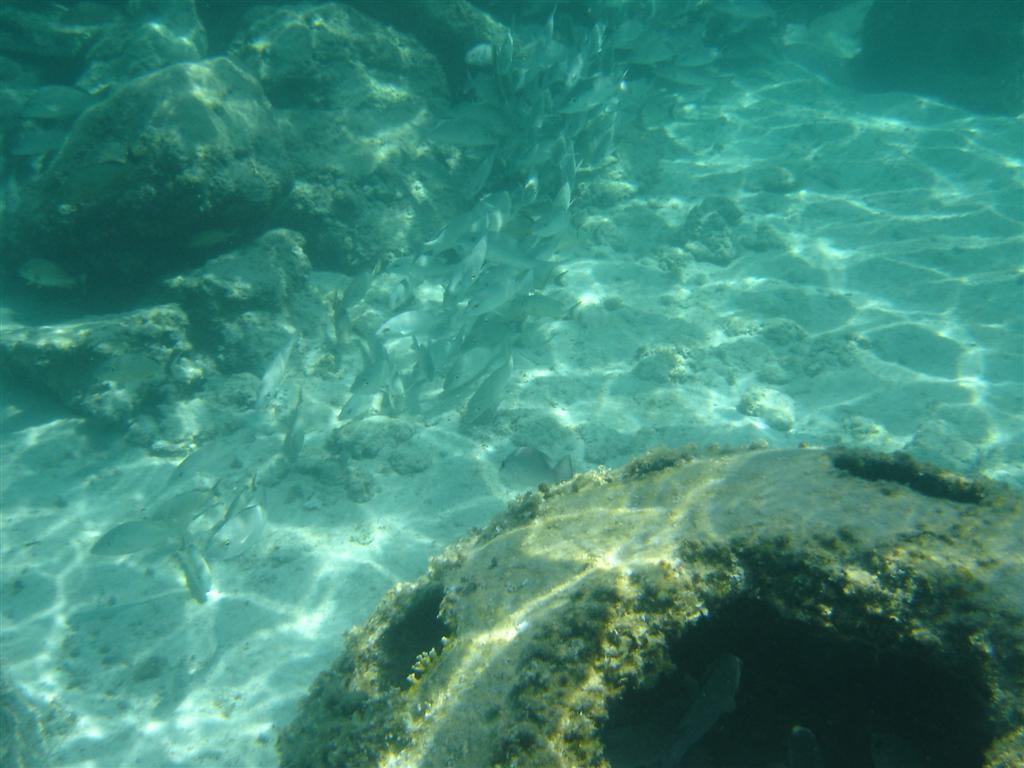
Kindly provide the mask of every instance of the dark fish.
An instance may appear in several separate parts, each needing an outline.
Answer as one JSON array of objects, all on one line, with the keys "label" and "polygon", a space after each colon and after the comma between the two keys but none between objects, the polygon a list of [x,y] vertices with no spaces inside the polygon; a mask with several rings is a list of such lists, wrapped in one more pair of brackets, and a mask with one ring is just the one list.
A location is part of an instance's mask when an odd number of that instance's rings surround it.
[{"label": "dark fish", "polygon": [[26,157],[41,155],[58,150],[63,146],[68,134],[67,130],[55,129],[24,129],[18,132],[17,137],[9,148],[12,155]]},{"label": "dark fish", "polygon": [[791,729],[788,744],[788,759],[787,764],[788,768],[822,768],[822,762],[815,735],[812,731],[802,726],[797,725]]},{"label": "dark fish", "polygon": [[73,117],[79,114],[94,103],[95,98],[89,94],[79,89],[65,86],[45,86],[36,90],[25,104],[21,111],[21,117],[35,119],[63,119]]},{"label": "dark fish", "polygon": [[722,715],[734,711],[735,707],[734,695],[739,686],[742,667],[742,660],[731,654],[726,653],[714,659],[705,675],[705,679],[696,698],[689,707],[679,726],[677,734],[662,763],[662,768],[678,768],[680,762],[693,745],[697,743],[717,722]]},{"label": "dark fish", "polygon": [[536,487],[542,484],[554,484],[568,479],[573,475],[571,458],[567,455],[557,462],[553,464],[545,453],[535,448],[525,446],[517,448],[505,458],[501,465],[500,474],[504,483],[512,488]]},{"label": "dark fish", "polygon": [[58,265],[46,259],[34,258],[22,263],[18,269],[18,275],[29,284],[38,287],[45,288],[68,289],[73,288],[79,284],[80,279],[71,275]]}]

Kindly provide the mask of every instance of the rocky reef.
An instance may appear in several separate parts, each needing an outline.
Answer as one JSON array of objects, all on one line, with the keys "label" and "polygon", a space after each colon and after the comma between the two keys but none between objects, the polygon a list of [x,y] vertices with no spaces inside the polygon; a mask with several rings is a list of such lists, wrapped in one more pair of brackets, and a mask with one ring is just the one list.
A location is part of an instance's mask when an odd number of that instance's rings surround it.
[{"label": "rocky reef", "polygon": [[[814,734],[825,766],[864,766],[902,755],[932,766],[1011,766],[1024,759],[1020,683],[1024,660],[1022,518],[1020,500],[1004,486],[938,472],[905,456],[808,449],[729,452],[657,451],[614,471],[595,471],[521,497],[485,529],[475,531],[434,559],[418,582],[396,585],[368,620],[349,634],[344,653],[314,684],[296,719],[279,737],[279,755],[287,768],[331,766],[596,766],[616,768],[671,765],[684,749],[706,765],[787,765],[787,736]],[[724,657],[741,676],[727,686],[736,703],[708,701]]]}]

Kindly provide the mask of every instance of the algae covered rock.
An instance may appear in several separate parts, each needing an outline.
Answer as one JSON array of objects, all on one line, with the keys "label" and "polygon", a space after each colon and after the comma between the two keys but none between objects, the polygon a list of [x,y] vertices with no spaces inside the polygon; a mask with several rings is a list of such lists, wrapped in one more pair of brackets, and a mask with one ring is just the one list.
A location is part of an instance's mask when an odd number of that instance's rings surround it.
[{"label": "algae covered rock", "polygon": [[257,82],[225,57],[196,62],[178,63],[132,79],[80,115],[59,152],[36,181],[25,189],[25,195],[11,222],[11,252],[51,260],[93,285],[131,301],[155,278],[203,263],[219,237],[241,240],[263,229],[272,210],[290,189],[292,179],[269,103]]},{"label": "algae covered rock", "polygon": [[0,338],[0,365],[8,375],[11,385],[46,394],[73,411],[109,425],[126,426],[142,414],[151,412],[157,405],[174,402],[200,387],[205,377],[205,366],[189,357],[193,348],[188,339],[188,320],[181,308],[172,303],[123,313],[95,316],[59,324],[40,326],[9,325]]},{"label": "algae covered rock", "polygon": [[598,470],[520,498],[485,529],[471,534],[435,558],[418,582],[395,586],[367,622],[350,633],[343,656],[315,682],[295,721],[282,732],[278,744],[283,766],[501,766],[642,768],[646,766],[785,766],[791,736],[814,740],[826,768],[888,764],[899,757],[933,766],[1005,766],[1022,764],[1021,674],[1024,667],[1024,525],[1019,496],[1003,485],[953,476],[918,464],[908,457],[807,449],[704,454],[660,450],[613,472]]}]

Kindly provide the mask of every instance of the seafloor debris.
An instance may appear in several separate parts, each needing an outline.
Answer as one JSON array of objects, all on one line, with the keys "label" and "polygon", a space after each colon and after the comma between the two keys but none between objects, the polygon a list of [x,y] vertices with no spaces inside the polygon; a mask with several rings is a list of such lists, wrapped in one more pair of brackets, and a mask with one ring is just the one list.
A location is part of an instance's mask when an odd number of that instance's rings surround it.
[{"label": "seafloor debris", "polygon": [[[350,633],[344,654],[316,681],[296,720],[282,732],[278,744],[283,766],[478,766],[644,768],[685,756],[704,766],[785,766],[794,728],[812,734],[823,766],[871,766],[888,744],[929,766],[993,768],[1024,764],[1021,671],[1024,667],[1024,520],[1018,495],[998,484],[958,480],[907,458],[819,450],[760,450],[700,455],[690,451],[634,463],[620,472],[588,472],[545,492],[522,496],[488,527],[468,536],[435,559],[418,582],[395,586],[367,622]],[[714,707],[700,704],[714,685],[716,659],[742,659],[742,675]],[[709,722],[681,751],[681,724],[699,718]]]}]

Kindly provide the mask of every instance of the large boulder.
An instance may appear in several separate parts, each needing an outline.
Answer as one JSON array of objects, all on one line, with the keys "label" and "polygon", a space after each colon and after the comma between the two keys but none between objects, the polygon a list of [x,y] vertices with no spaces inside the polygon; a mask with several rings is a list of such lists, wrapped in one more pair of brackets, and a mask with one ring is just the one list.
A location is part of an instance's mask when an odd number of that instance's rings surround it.
[{"label": "large boulder", "polygon": [[111,426],[125,428],[142,414],[150,412],[158,406],[181,399],[202,385],[206,373],[202,364],[190,358],[191,346],[187,337],[187,317],[176,305],[164,305],[123,313],[90,317],[76,321],[36,327],[9,323],[0,337],[0,366],[4,371],[8,386],[25,388],[48,395],[73,412]]},{"label": "large boulder", "polygon": [[261,375],[275,353],[297,329],[313,336],[324,323],[322,301],[313,294],[309,285],[310,265],[303,248],[304,240],[298,233],[286,230],[271,230],[253,242],[212,259],[191,272],[168,279],[165,284],[171,298],[184,309],[189,319],[189,338],[199,351],[213,358],[221,374],[248,372]]},{"label": "large boulder", "polygon": [[226,243],[261,231],[270,213],[291,187],[291,176],[267,101],[258,83],[226,58],[176,64],[132,80],[80,116],[62,149],[39,179],[26,191],[23,203],[14,216],[11,250],[23,259],[44,258],[60,264],[70,273],[85,279],[91,297],[131,300],[157,277],[196,265]]},{"label": "large boulder", "polygon": [[448,103],[448,92],[441,66],[420,42],[343,4],[258,7],[232,46],[230,55],[258,79],[270,100],[297,180],[291,193],[273,223],[305,234],[307,251],[315,268],[354,272],[403,255],[435,236],[442,223],[455,214],[446,159],[431,152],[422,135]]},{"label": "large boulder", "polygon": [[285,768],[359,768],[379,765],[634,768],[657,765],[786,766],[788,741],[820,750],[820,764],[833,766],[896,765],[1008,768],[1024,760],[1024,707],[1019,695],[1024,652],[1024,570],[1019,552],[1024,529],[1020,498],[1003,486],[951,476],[905,457],[820,450],[763,450],[737,453],[653,452],[614,472],[598,470],[520,498],[483,530],[474,532],[434,560],[419,581],[394,587],[367,622],[349,633],[342,656],[315,683],[296,720],[280,735],[279,749]]}]

